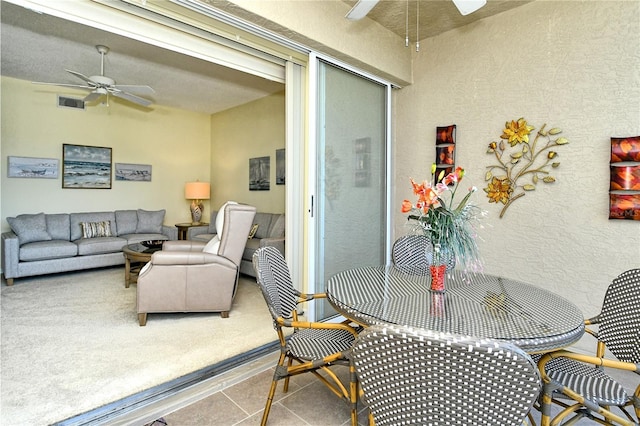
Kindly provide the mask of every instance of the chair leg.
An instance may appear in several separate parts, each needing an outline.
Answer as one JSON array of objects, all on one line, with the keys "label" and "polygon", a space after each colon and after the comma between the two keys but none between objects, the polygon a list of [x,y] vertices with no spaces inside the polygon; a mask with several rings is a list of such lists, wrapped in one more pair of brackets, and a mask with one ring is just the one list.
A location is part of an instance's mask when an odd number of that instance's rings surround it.
[{"label": "chair leg", "polygon": [[139,313],[138,315],[139,325],[141,326],[145,326],[147,321],[147,313]]},{"label": "chair leg", "polygon": [[222,311],[221,314],[221,318],[229,318],[229,311]]}]

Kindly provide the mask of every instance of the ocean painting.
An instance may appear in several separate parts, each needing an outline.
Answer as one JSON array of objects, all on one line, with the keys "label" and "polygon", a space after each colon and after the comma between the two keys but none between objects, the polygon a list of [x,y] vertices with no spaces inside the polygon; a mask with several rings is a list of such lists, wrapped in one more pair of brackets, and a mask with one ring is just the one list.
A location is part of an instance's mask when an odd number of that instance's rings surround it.
[{"label": "ocean painting", "polygon": [[111,189],[111,148],[77,145],[63,144],[63,188],[80,188]]},{"label": "ocean painting", "polygon": [[27,178],[39,178],[58,179],[59,159],[44,158],[26,157],[8,156],[8,177]]},{"label": "ocean painting", "polygon": [[119,163],[115,163],[115,181],[139,181],[150,182],[152,174],[152,166],[150,165],[135,164]]}]

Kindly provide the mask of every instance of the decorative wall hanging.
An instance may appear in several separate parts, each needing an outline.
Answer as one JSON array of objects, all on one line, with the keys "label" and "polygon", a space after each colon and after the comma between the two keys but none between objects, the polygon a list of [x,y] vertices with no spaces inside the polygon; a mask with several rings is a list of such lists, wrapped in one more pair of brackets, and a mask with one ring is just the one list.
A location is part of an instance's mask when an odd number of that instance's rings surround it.
[{"label": "decorative wall hanging", "polygon": [[139,181],[150,182],[152,175],[152,166],[150,165],[137,164],[119,163],[115,163],[114,167],[115,169],[115,181]]},{"label": "decorative wall hanging", "polygon": [[437,127],[436,134],[436,142],[435,146],[436,152],[436,169],[435,173],[436,179],[436,183],[439,183],[443,177],[452,173],[455,167],[455,148],[456,124],[447,126]]},{"label": "decorative wall hanging", "polygon": [[609,219],[617,219],[640,220],[640,136],[635,137],[621,138],[611,137],[610,180],[610,196]]},{"label": "decorative wall hanging", "polygon": [[552,149],[570,143],[566,138],[557,136],[563,131],[555,127],[545,131],[546,124],[543,124],[536,134],[532,143],[528,138],[535,127],[528,124],[524,117],[520,119],[506,122],[499,142],[490,142],[487,153],[494,155],[499,164],[489,166],[484,179],[488,182],[485,191],[490,203],[499,202],[504,205],[500,213],[500,219],[504,215],[508,207],[516,200],[524,196],[526,192],[534,191],[539,181],[549,184],[555,182],[555,178],[550,174],[551,168],[557,168],[561,164],[557,161],[558,153]]},{"label": "decorative wall hanging", "polygon": [[369,187],[371,183],[371,139],[368,137],[356,139],[354,142],[354,155],[355,161],[354,170],[355,168],[354,177],[354,183],[355,187]]},{"label": "decorative wall hanging", "polygon": [[270,190],[270,157],[268,156],[263,157],[251,158],[249,161],[249,190]]},{"label": "decorative wall hanging", "polygon": [[277,149],[276,152],[276,185],[285,185],[286,166],[285,149]]},{"label": "decorative wall hanging", "polygon": [[112,148],[79,145],[63,144],[63,169],[62,188],[111,189],[112,157]]},{"label": "decorative wall hanging", "polygon": [[23,178],[40,178],[57,179],[59,175],[59,159],[43,158],[28,157],[8,156],[8,177]]}]

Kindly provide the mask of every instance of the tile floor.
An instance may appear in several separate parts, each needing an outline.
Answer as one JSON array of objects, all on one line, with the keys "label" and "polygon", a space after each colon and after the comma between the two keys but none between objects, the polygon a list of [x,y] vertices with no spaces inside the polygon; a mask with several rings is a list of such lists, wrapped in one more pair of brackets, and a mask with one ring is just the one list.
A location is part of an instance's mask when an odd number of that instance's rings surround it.
[{"label": "tile floor", "polygon": [[[169,426],[238,425],[259,425],[272,378],[274,366],[277,360],[277,354],[271,354],[246,366],[231,371],[202,385],[202,389],[178,397],[179,401],[174,403],[169,402],[147,414],[147,419],[158,418],[148,416],[161,415]],[[347,404],[342,402],[322,384],[310,374],[304,374],[291,379],[289,392],[284,394],[280,383],[270,412],[268,425],[273,426],[305,425],[326,426],[350,425],[350,412]],[[629,389],[635,388],[638,384],[637,376],[626,374],[617,378]],[[368,425],[367,409],[363,407],[359,414],[359,425]],[[582,419],[576,424],[580,426],[597,424],[587,419]],[[338,374],[342,377],[347,373],[346,367],[336,366]],[[539,424],[539,413],[533,410],[534,420]],[[127,424],[144,424],[144,422],[127,422]]]}]

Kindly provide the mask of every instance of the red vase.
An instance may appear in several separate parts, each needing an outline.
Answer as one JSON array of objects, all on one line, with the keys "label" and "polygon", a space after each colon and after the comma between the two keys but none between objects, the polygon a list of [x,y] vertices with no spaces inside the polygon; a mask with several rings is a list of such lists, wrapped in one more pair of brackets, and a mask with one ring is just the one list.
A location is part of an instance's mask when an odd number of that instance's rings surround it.
[{"label": "red vase", "polygon": [[444,284],[446,272],[446,265],[430,265],[431,281],[431,291],[444,292],[445,289]]}]

